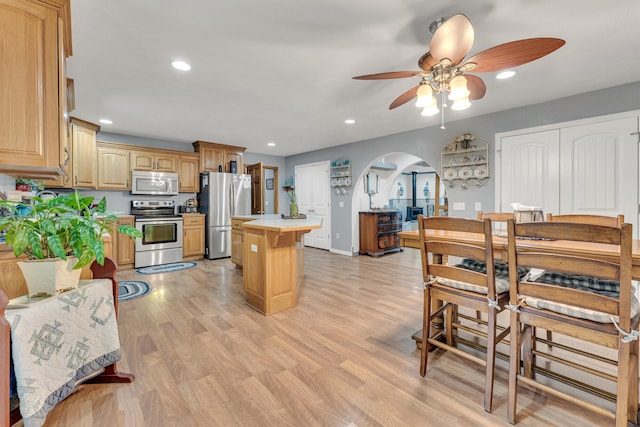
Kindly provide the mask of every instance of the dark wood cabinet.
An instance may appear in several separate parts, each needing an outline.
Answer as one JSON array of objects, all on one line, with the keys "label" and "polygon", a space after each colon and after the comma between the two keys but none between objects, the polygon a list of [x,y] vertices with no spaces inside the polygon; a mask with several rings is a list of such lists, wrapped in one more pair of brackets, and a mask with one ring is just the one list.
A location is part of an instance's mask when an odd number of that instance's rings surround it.
[{"label": "dark wood cabinet", "polygon": [[360,248],[359,253],[362,255],[368,255],[376,257],[392,252],[402,251],[398,234],[402,229],[402,212],[395,210],[378,210],[376,211],[364,211],[359,213],[360,229]]}]

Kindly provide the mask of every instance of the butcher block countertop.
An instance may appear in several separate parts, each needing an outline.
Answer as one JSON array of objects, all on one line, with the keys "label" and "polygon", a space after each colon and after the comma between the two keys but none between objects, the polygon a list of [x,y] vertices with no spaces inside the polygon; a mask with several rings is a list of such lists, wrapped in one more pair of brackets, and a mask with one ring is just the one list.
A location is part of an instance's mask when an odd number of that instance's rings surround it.
[{"label": "butcher block countertop", "polygon": [[315,229],[321,227],[322,223],[322,218],[318,217],[314,217],[303,219],[284,219],[276,214],[267,214],[263,215],[254,215],[236,216],[232,217],[232,221],[235,218],[243,220],[251,220],[243,223],[243,228],[247,229],[248,228],[259,229],[282,232],[290,232]]}]

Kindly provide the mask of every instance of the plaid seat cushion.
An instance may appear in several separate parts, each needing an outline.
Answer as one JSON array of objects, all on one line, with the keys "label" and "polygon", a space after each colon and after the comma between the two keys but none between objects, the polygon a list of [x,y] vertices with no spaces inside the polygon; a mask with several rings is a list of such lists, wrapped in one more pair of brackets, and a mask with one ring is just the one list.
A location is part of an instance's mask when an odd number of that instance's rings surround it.
[{"label": "plaid seat cushion", "polygon": [[[464,258],[461,263],[454,265],[457,267],[463,268],[481,273],[486,274],[486,262],[474,259]],[[500,261],[494,261],[494,270],[496,277],[504,277],[508,279],[509,273],[509,269],[508,264]],[[518,273],[521,279],[525,277],[529,272],[528,268],[518,266]]]},{"label": "plaid seat cushion", "polygon": [[[556,312],[577,318],[594,321],[600,323],[612,323],[612,317],[617,323],[619,319],[618,316],[611,316],[610,314],[594,310],[587,309],[551,301],[530,297],[525,297],[524,302],[528,305],[537,308]],[[632,318],[636,316],[639,310],[639,304],[634,292],[631,302],[631,316]]]},{"label": "plaid seat cushion", "polygon": [[[487,294],[488,292],[487,287],[472,284],[468,283],[440,277],[435,277],[434,279],[437,283],[454,288],[459,289],[470,291],[481,294]],[[495,282],[496,293],[498,294],[508,292],[509,288],[509,282],[508,278],[502,277],[496,277]]]},{"label": "plaid seat cushion", "polygon": [[535,279],[535,282],[550,284],[596,293],[615,298],[619,297],[619,281],[601,279],[589,276],[573,275],[558,272],[548,271],[544,271],[539,277]]}]

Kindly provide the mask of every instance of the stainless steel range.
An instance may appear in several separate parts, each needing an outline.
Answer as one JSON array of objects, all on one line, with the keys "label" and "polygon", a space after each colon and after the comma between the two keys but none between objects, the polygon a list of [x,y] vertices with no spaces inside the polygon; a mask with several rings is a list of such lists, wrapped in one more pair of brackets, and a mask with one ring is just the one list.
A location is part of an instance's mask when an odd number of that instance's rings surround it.
[{"label": "stainless steel range", "polygon": [[135,250],[135,268],[141,267],[164,264],[182,261],[183,251],[183,218],[175,213],[175,200],[132,200],[131,205],[131,213],[135,218],[135,227],[142,232],[142,238],[136,239]]}]

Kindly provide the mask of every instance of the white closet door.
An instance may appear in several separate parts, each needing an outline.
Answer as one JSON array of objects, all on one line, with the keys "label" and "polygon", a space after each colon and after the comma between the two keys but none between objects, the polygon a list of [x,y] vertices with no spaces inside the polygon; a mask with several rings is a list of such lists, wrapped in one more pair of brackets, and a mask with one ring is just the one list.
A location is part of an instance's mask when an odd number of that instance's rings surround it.
[{"label": "white closet door", "polygon": [[565,128],[561,130],[561,163],[560,213],[591,214],[613,216],[622,213],[625,217],[625,222],[632,223],[635,237],[638,229],[637,216],[638,175],[637,166],[638,152],[637,135],[630,135],[638,130],[637,117],[624,118]]},{"label": "white closet door", "polygon": [[309,216],[322,217],[322,227],[304,235],[304,245],[329,250],[330,248],[330,222],[330,178],[329,167],[330,163],[327,161],[318,163],[295,166],[295,173],[296,193],[298,200],[299,208],[299,212]]},{"label": "white closet door", "polygon": [[559,129],[505,137],[501,138],[501,192],[500,208],[502,212],[512,212],[511,203],[519,203],[531,206],[541,207],[544,212],[559,212]]}]

